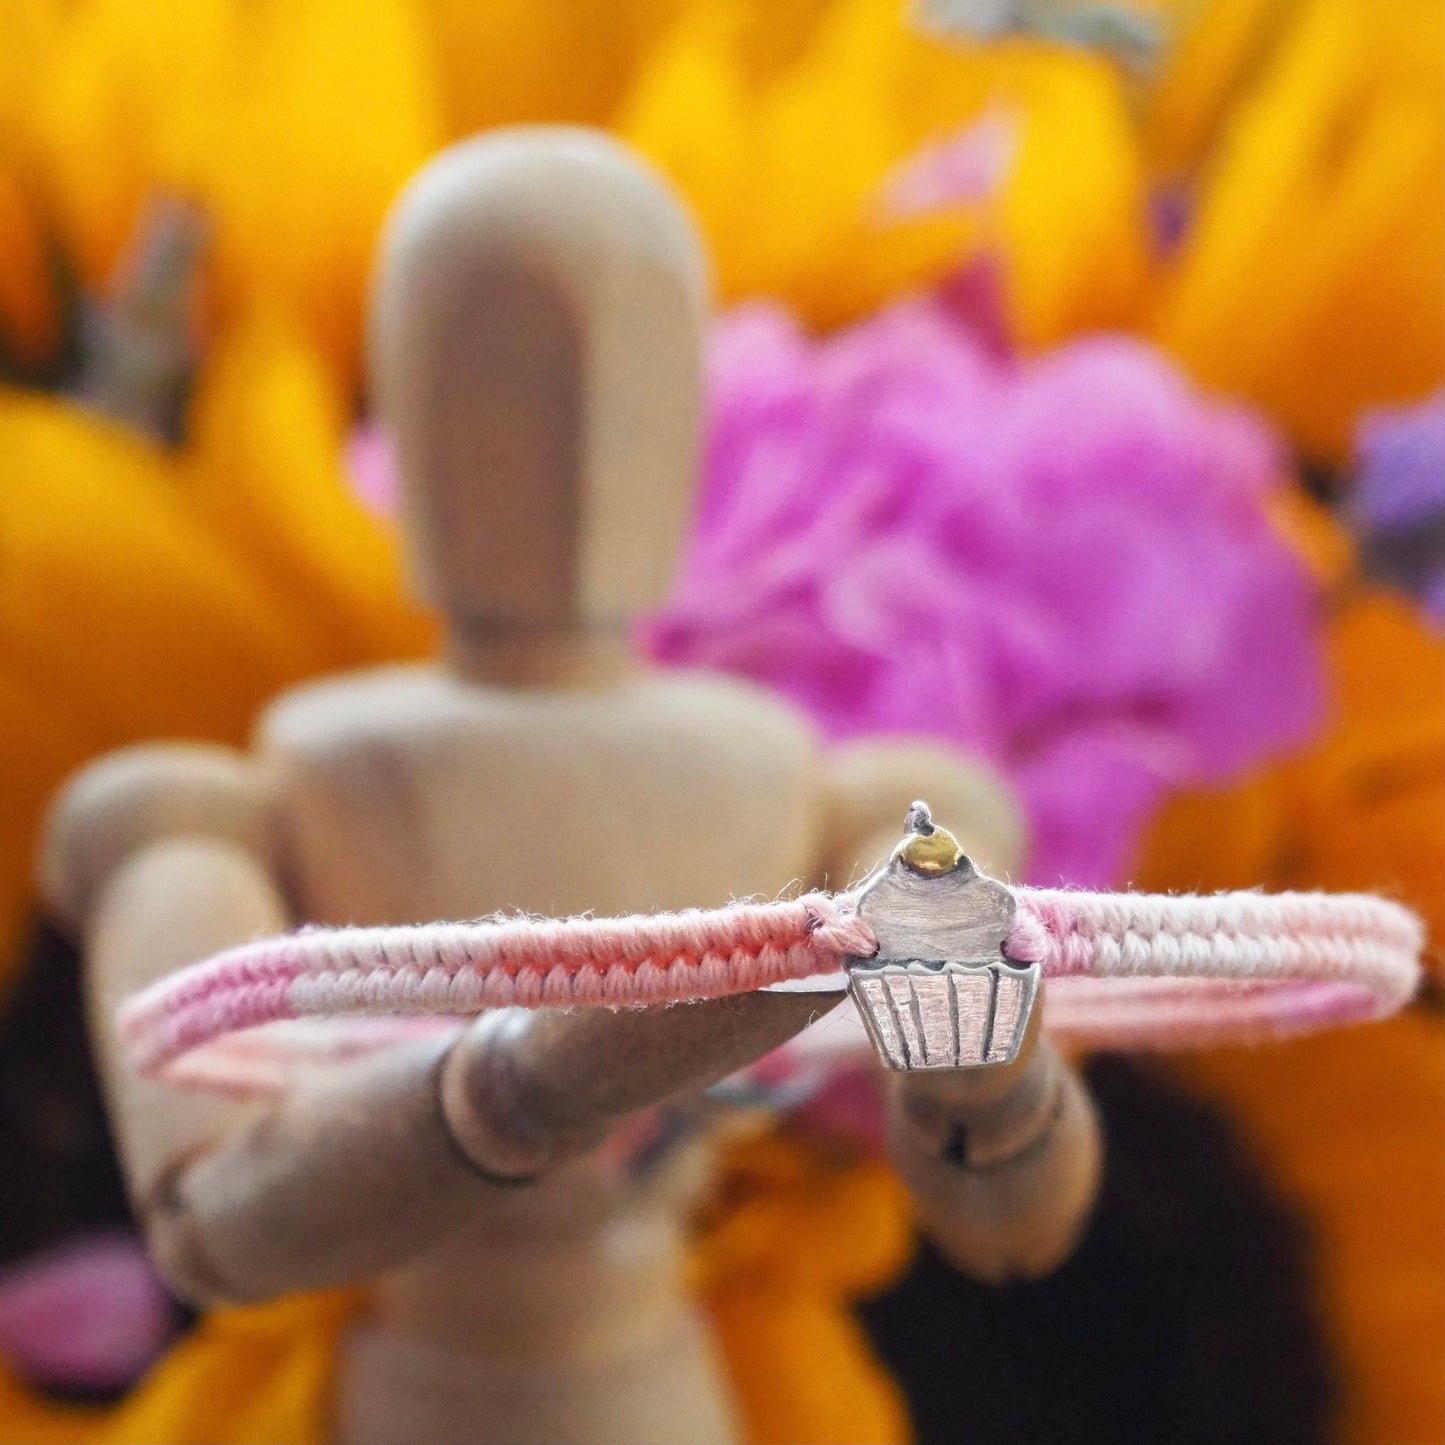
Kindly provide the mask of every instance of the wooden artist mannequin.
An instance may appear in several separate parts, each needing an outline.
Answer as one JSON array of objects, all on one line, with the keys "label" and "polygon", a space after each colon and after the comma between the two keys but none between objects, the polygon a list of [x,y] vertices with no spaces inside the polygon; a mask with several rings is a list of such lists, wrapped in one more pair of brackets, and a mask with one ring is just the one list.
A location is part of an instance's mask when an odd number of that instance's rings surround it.
[{"label": "wooden artist mannequin", "polygon": [[[713,905],[799,881],[842,886],[891,847],[910,798],[924,793],[986,864],[1004,871],[1017,861],[1018,827],[1007,798],[979,772],[933,746],[868,744],[828,756],[792,709],[752,687],[712,676],[647,672],[627,660],[625,622],[663,597],[691,494],[699,418],[704,276],[688,221],[661,183],[613,143],[585,131],[523,130],[465,143],[428,166],[398,206],[379,278],[373,336],[375,394],[396,446],[416,586],[450,622],[444,664],[381,670],[296,690],[270,707],[250,755],[185,746],[136,749],[101,762],[74,781],[53,811],[42,872],[53,907],[84,937],[96,1039],[133,1195],[163,1270],[197,1301],[240,1300],[369,1280],[373,1307],[348,1338],[340,1368],[337,1435],[354,1441],[731,1441],[738,1427],[723,1378],[682,1285],[683,1217],[703,1178],[695,1149],[638,1178],[597,1147],[635,1110],[705,1087],[788,1039],[838,997],[770,992],[678,1007],[493,1013],[458,1031],[329,1069],[265,1105],[203,1098],[138,1080],[117,1059],[110,1019],[117,1001],[151,979],[227,945],[305,921],[371,923],[474,917],[498,910],[612,914]],[[1099,1152],[1091,1108],[1076,1080],[1036,1038],[1011,1068],[896,1081],[894,1151],[926,1225],[963,1269],[989,1279],[1047,1270],[1068,1252],[1092,1201]]]}]

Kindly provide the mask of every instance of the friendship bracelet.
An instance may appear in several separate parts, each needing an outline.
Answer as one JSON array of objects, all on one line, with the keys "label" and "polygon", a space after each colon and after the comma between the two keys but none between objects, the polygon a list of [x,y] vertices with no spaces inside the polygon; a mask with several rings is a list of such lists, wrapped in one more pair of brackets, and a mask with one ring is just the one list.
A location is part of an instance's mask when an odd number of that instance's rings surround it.
[{"label": "friendship bracelet", "polygon": [[288,1048],[313,1058],[338,1059],[496,1008],[668,1004],[767,989],[850,991],[882,1061],[895,1070],[1008,1063],[1018,1052],[1042,978],[1049,978],[1049,1031],[1087,1046],[1173,1047],[1279,1036],[1387,1015],[1406,1003],[1418,985],[1422,927],[1410,911],[1375,896],[1308,893],[1171,896],[1011,888],[980,873],[920,803],[908,815],[908,834],[889,860],[857,890],[841,894],[811,893],[790,901],[616,919],[505,918],[409,927],[310,929],[233,948],[162,979],[121,1006],[117,1028],[131,1064],[141,1073],[200,1087],[248,1092],[276,1083],[278,1046],[267,1026],[289,1021]]}]

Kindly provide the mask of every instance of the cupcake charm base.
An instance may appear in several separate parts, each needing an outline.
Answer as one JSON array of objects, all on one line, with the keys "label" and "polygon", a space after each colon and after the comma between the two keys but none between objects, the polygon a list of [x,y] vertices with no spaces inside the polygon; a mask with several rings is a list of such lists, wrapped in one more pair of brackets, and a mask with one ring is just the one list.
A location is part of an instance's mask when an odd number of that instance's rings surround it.
[{"label": "cupcake charm base", "polygon": [[880,940],[875,956],[848,960],[849,989],[884,1065],[895,1070],[975,1067],[1009,1063],[1017,1056],[1040,985],[1038,964],[1018,965],[1005,960],[1003,949],[1013,923],[1016,901],[1011,889],[979,872],[947,831],[934,825],[925,804],[915,803],[908,813],[908,834],[889,859],[861,888],[857,911]]}]

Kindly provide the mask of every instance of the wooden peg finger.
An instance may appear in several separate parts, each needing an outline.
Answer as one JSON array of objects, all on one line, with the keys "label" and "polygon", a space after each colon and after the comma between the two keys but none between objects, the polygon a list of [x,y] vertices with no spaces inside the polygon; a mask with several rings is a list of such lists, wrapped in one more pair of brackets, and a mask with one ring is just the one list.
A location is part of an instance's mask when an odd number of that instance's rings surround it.
[{"label": "wooden peg finger", "polygon": [[899,1075],[890,1084],[890,1143],[895,1162],[912,1191],[924,1228],[944,1255],[969,1276],[988,1283],[1043,1276],[1059,1266],[1074,1249],[1090,1217],[1101,1177],[1102,1143],[1096,1112],[1081,1078],[1039,1034],[1039,1009],[1017,1059],[1011,1065]]},{"label": "wooden peg finger", "polygon": [[839,995],[756,994],[692,1004],[613,1010],[506,1012],[486,1016],[454,1040],[402,1046],[302,1083],[281,1100],[210,1143],[177,1156],[147,1199],[156,1246],[173,1279],[196,1298],[240,1300],[359,1281],[403,1264],[463,1228],[487,1189],[540,1180],[594,1147],[625,1114],[719,1080],[789,1038],[838,999]]},{"label": "wooden peg finger", "polygon": [[622,1115],[714,1083],[779,1046],[837,1003],[843,995],[758,992],[693,1003],[610,1010],[505,1011],[482,1021],[458,1041],[443,1071],[441,1095],[446,1122],[462,1152],[479,1168],[494,1176],[525,1178],[541,1175],[597,1141]]}]

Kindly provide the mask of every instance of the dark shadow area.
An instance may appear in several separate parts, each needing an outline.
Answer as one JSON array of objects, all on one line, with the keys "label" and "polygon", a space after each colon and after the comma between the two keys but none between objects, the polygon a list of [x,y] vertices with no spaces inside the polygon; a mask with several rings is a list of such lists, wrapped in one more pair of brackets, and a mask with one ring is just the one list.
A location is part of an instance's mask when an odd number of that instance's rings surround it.
[{"label": "dark shadow area", "polygon": [[1101,1055],[1086,1070],[1103,1118],[1107,1151],[1106,1176],[1096,1217],[1077,1255],[1050,1279],[997,1289],[971,1283],[925,1245],[902,1281],[859,1311],[874,1346],[907,1391],[919,1445],[988,1441],[1019,1445],[1308,1445],[1333,1439],[1338,1389],[1315,1303],[1309,1243],[1303,1223],[1273,1189],[1222,1113],[1190,1095],[1160,1066]]},{"label": "dark shadow area", "polygon": [[0,1264],[42,1247],[78,1230],[130,1226],[132,1221],[87,1040],[79,953],[52,925],[38,920],[32,928],[11,992],[0,1015],[0,1179]]}]

